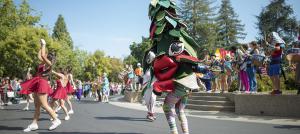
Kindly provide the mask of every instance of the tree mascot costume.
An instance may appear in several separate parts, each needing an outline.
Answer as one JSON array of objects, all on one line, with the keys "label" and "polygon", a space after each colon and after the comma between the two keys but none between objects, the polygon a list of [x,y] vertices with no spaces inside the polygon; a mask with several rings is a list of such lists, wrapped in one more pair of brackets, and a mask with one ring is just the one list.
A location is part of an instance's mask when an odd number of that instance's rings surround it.
[{"label": "tree mascot costume", "polygon": [[176,5],[174,1],[168,0],[151,0],[151,3],[149,7],[149,16],[152,22],[150,28],[150,36],[152,47],[146,53],[143,64],[145,71],[150,71],[151,77],[148,87],[153,86],[153,91],[156,95],[160,95],[164,92],[167,93],[164,103],[163,108],[172,134],[176,134],[178,133],[175,120],[175,110],[181,123],[181,127],[184,134],[188,134],[189,133],[187,120],[184,111],[184,109],[187,103],[188,95],[192,89],[197,89],[198,88],[195,72],[199,61],[197,58],[197,54],[196,50],[199,49],[199,45],[190,37],[186,31],[187,27],[178,16],[177,11],[179,9]]}]

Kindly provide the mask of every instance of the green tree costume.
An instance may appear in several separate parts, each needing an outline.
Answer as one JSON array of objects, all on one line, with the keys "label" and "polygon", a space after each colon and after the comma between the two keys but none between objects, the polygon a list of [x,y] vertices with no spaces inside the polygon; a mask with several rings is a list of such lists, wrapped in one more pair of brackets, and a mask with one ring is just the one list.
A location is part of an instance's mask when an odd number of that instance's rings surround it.
[{"label": "green tree costume", "polygon": [[[169,86],[162,84],[158,84],[154,86],[155,90],[155,93],[159,95],[163,92],[167,92],[174,91],[178,95],[182,96],[187,95],[188,91],[192,88],[183,82],[181,82],[185,79],[189,79],[193,74],[193,68],[200,62],[197,58],[197,54],[196,50],[199,49],[199,46],[194,40],[186,31],[186,25],[178,16],[177,11],[178,7],[176,6],[175,2],[168,0],[152,0],[149,9],[149,16],[152,22],[150,28],[151,49],[146,52],[143,63],[145,70],[152,70],[152,75],[156,77],[158,81],[156,83],[164,82],[172,79],[173,89]],[[151,54],[148,53],[155,53],[155,57],[151,57]],[[162,89],[166,86],[167,89]]]},{"label": "green tree costume", "polygon": [[[151,70],[151,76],[157,78],[153,85],[153,90],[155,94],[159,95],[163,92],[167,92],[168,94],[165,100],[163,108],[171,130],[171,133],[178,134],[173,111],[174,107],[181,122],[183,132],[188,133],[187,121],[183,111],[184,107],[187,102],[187,96],[191,90],[198,87],[195,74],[194,74],[193,70],[199,62],[196,50],[199,50],[199,45],[194,40],[186,31],[186,25],[178,16],[177,10],[178,8],[174,2],[170,0],[152,0],[149,9],[149,16],[152,22],[150,28],[151,49],[146,52],[143,63],[145,71]],[[147,82],[150,84],[153,82]]]}]

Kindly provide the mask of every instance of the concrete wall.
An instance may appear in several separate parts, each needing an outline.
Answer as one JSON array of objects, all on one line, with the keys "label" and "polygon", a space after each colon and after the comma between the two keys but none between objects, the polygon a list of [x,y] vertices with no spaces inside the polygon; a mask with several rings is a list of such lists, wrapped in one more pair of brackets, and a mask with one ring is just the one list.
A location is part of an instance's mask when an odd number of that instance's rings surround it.
[{"label": "concrete wall", "polygon": [[235,100],[235,94],[231,93],[225,93],[221,95],[224,96],[228,98],[231,102],[234,102]]},{"label": "concrete wall", "polygon": [[300,117],[300,96],[294,95],[280,95],[276,96],[268,95],[254,95],[240,94],[236,94],[238,95],[234,95],[235,108],[235,112],[239,114],[258,115],[282,116],[285,117]]}]

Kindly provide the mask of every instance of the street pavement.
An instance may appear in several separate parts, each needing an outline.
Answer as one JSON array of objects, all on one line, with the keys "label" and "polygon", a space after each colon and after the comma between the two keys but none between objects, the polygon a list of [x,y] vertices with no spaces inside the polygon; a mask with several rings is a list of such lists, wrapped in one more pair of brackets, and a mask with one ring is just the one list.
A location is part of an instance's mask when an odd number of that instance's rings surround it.
[{"label": "street pavement", "polygon": [[[122,103],[118,101],[118,105],[113,104],[117,102],[105,103],[101,103],[93,101],[89,99],[85,99],[80,102],[74,101],[73,102],[75,114],[71,115],[71,119],[68,121],[62,121],[62,125],[53,131],[48,131],[48,129],[51,124],[49,119],[49,115],[44,112],[42,112],[39,124],[39,130],[32,132],[34,134],[169,134],[169,129],[165,117],[162,113],[158,113],[156,121],[150,122],[145,119],[146,113],[147,112],[135,109],[131,109],[128,103]],[[195,116],[188,116],[188,120],[191,134],[300,134],[300,125],[296,119],[294,120],[295,124],[292,125],[276,123],[269,123],[249,122],[203,118]],[[21,104],[15,105],[6,106],[4,110],[0,110],[0,134],[12,134],[23,133],[23,129],[28,126],[31,122],[34,111],[33,110],[27,111],[22,111],[22,108],[24,108],[25,104]],[[62,109],[59,113],[59,118],[63,120],[64,116]],[[34,109],[33,105],[31,105],[30,109]],[[121,108],[119,105],[123,105]],[[236,118],[235,116],[230,118]],[[268,118],[264,119],[268,121]]]}]

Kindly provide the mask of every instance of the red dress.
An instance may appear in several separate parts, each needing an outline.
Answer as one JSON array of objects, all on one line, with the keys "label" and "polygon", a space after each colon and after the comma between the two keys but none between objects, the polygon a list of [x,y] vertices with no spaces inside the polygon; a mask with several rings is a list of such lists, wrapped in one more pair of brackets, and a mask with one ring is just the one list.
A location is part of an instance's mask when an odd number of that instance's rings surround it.
[{"label": "red dress", "polygon": [[76,91],[72,88],[74,87],[70,84],[69,80],[66,86],[67,92],[67,94],[72,94]]},{"label": "red dress", "polygon": [[57,88],[56,89],[50,96],[55,99],[66,99],[67,97],[67,87],[63,87],[63,86],[60,80],[55,81],[57,82]]},{"label": "red dress", "polygon": [[19,91],[19,94],[29,94],[34,93],[45,94],[49,94],[53,92],[53,91],[50,86],[47,80],[41,76],[44,71],[46,70],[45,68],[45,64],[40,64],[38,67],[36,76],[31,79],[30,79],[26,81],[21,84],[22,90]]}]

